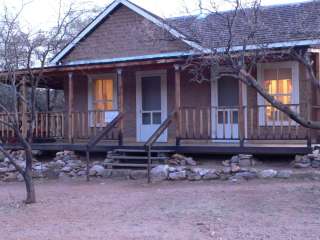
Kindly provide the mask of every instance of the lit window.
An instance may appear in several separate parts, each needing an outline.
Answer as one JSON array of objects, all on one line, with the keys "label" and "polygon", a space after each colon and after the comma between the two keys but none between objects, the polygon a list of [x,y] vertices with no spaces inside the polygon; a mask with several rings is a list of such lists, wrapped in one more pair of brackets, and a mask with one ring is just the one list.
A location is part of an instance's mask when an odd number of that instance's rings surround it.
[{"label": "lit window", "polygon": [[[300,112],[299,99],[299,63],[295,61],[288,61],[284,62],[263,63],[258,65],[258,80],[268,93],[276,99],[291,108],[294,112]],[[282,126],[295,125],[296,123],[287,117],[285,114],[274,108],[260,95],[258,95],[259,117],[259,125],[262,126],[268,125],[269,126]]]},{"label": "lit window", "polygon": [[[292,104],[292,72],[291,68],[280,68],[276,69],[264,69],[264,86],[268,93],[276,99],[284,104],[288,104],[288,105]],[[266,116],[268,121],[283,121],[284,116],[276,109],[270,106],[266,108]],[[270,104],[266,102],[266,105],[270,105]]]},{"label": "lit window", "polygon": [[108,111],[113,110],[114,106],[114,84],[112,79],[98,79],[93,81],[94,85],[93,87],[94,91],[93,105],[95,110],[94,117],[96,124],[102,125],[101,124],[106,124],[107,118],[106,111]]},{"label": "lit window", "polygon": [[114,96],[113,89],[113,80],[111,79],[107,79],[105,80],[95,80],[94,83],[94,102],[95,110],[102,110],[100,111],[108,110],[112,110],[113,108],[113,94]]}]

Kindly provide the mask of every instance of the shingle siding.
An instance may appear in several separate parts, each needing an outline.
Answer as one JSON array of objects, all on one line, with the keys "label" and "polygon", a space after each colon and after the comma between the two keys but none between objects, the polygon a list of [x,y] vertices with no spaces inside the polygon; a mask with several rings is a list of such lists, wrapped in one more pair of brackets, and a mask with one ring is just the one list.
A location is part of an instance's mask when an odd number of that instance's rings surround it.
[{"label": "shingle siding", "polygon": [[101,59],[105,59],[138,56],[183,51],[190,49],[187,45],[180,40],[169,37],[168,33],[164,32],[161,28],[128,8],[124,6],[120,6],[117,10],[116,8],[113,13],[92,32],[75,47],[63,60],[63,62],[67,62],[80,60]]},{"label": "shingle siding", "polygon": [[[242,46],[245,39],[248,44],[266,44],[313,39],[319,39],[320,33],[320,1],[310,1],[310,2],[262,7],[258,13],[258,20],[256,25],[253,24],[253,19],[252,14],[249,9],[239,10],[236,17],[234,26],[232,30],[232,46]],[[225,11],[227,12],[213,13],[204,18],[199,18],[195,16],[189,16],[167,19],[168,24],[176,28],[181,32],[193,39],[198,40],[202,45],[210,48],[225,47],[230,37],[228,30],[227,24],[233,13],[232,11]],[[254,27],[256,27],[256,32],[254,38],[247,40],[248,36]]]}]

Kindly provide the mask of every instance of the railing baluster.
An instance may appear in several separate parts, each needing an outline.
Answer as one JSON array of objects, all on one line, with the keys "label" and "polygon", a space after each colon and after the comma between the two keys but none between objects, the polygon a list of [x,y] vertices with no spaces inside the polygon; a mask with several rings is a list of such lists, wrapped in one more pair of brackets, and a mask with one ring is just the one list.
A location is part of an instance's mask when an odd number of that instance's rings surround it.
[{"label": "railing baluster", "polygon": [[231,139],[234,139],[233,134],[234,121],[233,116],[233,112],[234,114],[233,110],[230,110],[230,118],[231,132]]},{"label": "railing baluster", "polygon": [[186,138],[189,138],[189,112],[187,108],[185,112],[186,126]]},{"label": "railing baluster", "polygon": [[192,126],[193,132],[193,138],[196,139],[196,134],[197,136],[196,130],[197,132],[196,128],[197,130],[196,125],[197,125],[196,122],[197,122],[196,119],[196,108],[194,108],[193,111],[193,122]]},{"label": "railing baluster", "polygon": [[94,135],[96,135],[97,130],[98,116],[97,111],[95,111],[93,112],[94,118]]},{"label": "railing baluster", "polygon": [[276,139],[275,124],[276,118],[277,110],[273,109],[275,110],[272,112],[272,119],[273,117],[272,122],[272,127],[273,139]]},{"label": "railing baluster", "polygon": [[[254,139],[254,114],[253,110],[255,109],[251,108],[250,109],[250,121],[249,119],[250,123],[250,138],[253,139]],[[258,130],[259,128],[259,123],[258,125]],[[259,112],[259,109],[258,110]]]},{"label": "railing baluster", "polygon": [[82,115],[81,119],[82,117],[81,124],[82,124],[83,138],[86,138],[87,136],[87,132],[86,134],[87,130],[86,132],[87,128],[85,126],[85,121],[86,123],[85,118],[85,112],[82,112],[81,117]]},{"label": "railing baluster", "polygon": [[46,113],[45,116],[45,122],[46,136],[48,139],[50,137],[49,122],[49,114],[51,113]]},{"label": "railing baluster", "polygon": [[280,117],[280,138],[283,139],[284,139],[283,130],[284,126],[283,128],[284,123],[283,125],[284,118],[284,114],[283,113],[279,111]]},{"label": "railing baluster", "polygon": [[212,136],[213,138],[211,129],[212,123],[211,109],[209,108],[207,108],[207,125],[208,123],[207,130],[207,135],[208,139],[212,138]]},{"label": "railing baluster", "polygon": [[[298,133],[299,127],[299,125],[296,121],[295,123],[295,131],[296,139],[300,138],[299,137],[299,131]],[[299,110],[297,106],[295,106],[295,111],[298,112]]]},{"label": "railing baluster", "polygon": [[219,115],[219,111],[218,107],[215,107],[214,116],[215,114],[214,118],[215,116],[215,138],[217,139],[219,138],[218,133],[218,127]]},{"label": "railing baluster", "polygon": [[223,139],[227,138],[226,137],[226,112],[224,108],[222,112],[223,114]]},{"label": "railing baluster", "polygon": [[200,109],[200,136],[198,137],[203,138],[203,109]]}]

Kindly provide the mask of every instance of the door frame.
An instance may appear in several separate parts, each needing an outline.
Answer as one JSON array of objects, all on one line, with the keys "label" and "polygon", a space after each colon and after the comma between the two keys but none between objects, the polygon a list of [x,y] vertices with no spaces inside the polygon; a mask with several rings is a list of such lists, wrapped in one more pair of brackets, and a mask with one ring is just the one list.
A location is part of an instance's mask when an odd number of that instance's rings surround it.
[{"label": "door frame", "polygon": [[[167,90],[167,70],[150,70],[146,71],[137,71],[136,74],[136,136],[137,142],[143,142],[145,141],[141,138],[142,124],[142,92],[141,83],[142,83],[141,79],[144,77],[150,77],[157,76],[161,77],[161,122],[165,121],[167,117],[167,106],[168,102],[167,97],[168,99]],[[167,129],[163,134],[162,136],[163,142],[167,142],[168,140],[168,136]]]},{"label": "door frame", "polygon": [[[218,126],[218,124],[216,124],[215,112],[213,107],[218,107],[218,80],[220,80],[216,78],[212,78],[210,82],[211,82],[211,112],[212,120],[211,118],[212,129],[211,133],[212,137],[217,136],[217,130],[216,126]],[[247,93],[247,86],[244,84],[242,84],[242,98],[243,106],[248,106]],[[247,109],[245,109],[244,112],[244,123],[245,133],[245,137],[246,139],[248,135],[247,116]],[[230,142],[230,140],[212,140],[215,142],[226,142],[226,141]]]}]

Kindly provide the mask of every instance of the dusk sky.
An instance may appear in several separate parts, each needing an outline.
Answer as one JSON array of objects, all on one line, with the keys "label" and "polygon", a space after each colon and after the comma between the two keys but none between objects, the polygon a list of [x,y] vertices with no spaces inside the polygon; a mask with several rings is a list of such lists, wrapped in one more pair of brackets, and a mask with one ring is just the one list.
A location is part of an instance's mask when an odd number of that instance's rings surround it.
[{"label": "dusk sky", "polygon": [[[58,0],[24,0],[24,2],[32,2],[26,6],[23,12],[22,18],[26,25],[29,25],[36,28],[42,27],[56,19]],[[198,1],[196,0],[133,0],[131,1],[162,17],[171,17],[175,16],[184,15],[187,9],[194,14],[196,14],[198,9],[197,5]],[[109,0],[75,0],[79,8],[85,8],[89,9],[94,6],[104,7],[113,1]],[[304,0],[262,0],[263,5],[281,4],[290,3],[302,2]],[[17,8],[21,4],[21,0],[0,0],[1,6],[7,6],[10,8]],[[223,4],[224,0],[218,0],[221,4],[221,10],[226,8]],[[63,0],[64,4],[68,4],[69,0]],[[204,2],[210,0],[203,0]]]}]

